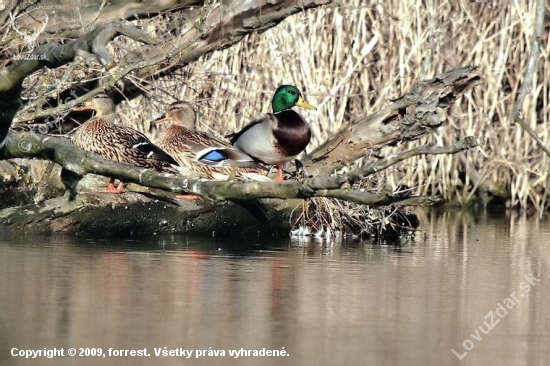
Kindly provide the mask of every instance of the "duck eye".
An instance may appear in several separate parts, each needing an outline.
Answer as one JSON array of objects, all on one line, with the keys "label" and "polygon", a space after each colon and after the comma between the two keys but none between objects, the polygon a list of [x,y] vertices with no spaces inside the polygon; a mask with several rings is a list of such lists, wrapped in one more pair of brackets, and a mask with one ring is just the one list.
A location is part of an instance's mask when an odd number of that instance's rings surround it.
[{"label": "duck eye", "polygon": [[295,95],[297,93],[293,90],[289,90],[288,93],[292,95]]}]

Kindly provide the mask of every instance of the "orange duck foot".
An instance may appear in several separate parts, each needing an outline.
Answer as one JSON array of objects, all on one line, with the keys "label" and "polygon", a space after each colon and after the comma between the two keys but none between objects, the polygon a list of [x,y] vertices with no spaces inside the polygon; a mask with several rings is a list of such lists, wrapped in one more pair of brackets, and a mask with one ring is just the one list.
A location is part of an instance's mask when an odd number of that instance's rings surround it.
[{"label": "orange duck foot", "polygon": [[102,191],[103,193],[118,194],[122,193],[122,192],[124,188],[124,184],[125,183],[121,182],[117,185],[119,186],[115,188],[114,184],[114,180],[115,179],[111,178],[106,189]]}]

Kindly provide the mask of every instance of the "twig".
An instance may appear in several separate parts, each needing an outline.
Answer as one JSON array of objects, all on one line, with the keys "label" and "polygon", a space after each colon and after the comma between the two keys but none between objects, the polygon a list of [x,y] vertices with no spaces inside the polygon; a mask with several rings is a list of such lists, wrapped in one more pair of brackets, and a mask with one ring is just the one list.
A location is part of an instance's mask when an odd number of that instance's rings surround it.
[{"label": "twig", "polygon": [[470,136],[458,141],[451,146],[439,146],[431,145],[415,147],[388,157],[366,165],[348,173],[352,180],[354,182],[364,177],[385,169],[397,163],[410,158],[414,156],[421,155],[455,154],[455,153],[476,147],[480,144],[479,140]]},{"label": "twig", "polygon": [[550,150],[530,126],[524,120],[522,111],[525,98],[532,87],[533,78],[535,74],[541,47],[542,36],[544,25],[544,20],[546,0],[537,0],[536,4],[535,27],[532,44],[531,45],[531,51],[524,74],[524,79],[519,89],[513,111],[513,120],[521,126],[536,142],[539,147],[550,157]]}]

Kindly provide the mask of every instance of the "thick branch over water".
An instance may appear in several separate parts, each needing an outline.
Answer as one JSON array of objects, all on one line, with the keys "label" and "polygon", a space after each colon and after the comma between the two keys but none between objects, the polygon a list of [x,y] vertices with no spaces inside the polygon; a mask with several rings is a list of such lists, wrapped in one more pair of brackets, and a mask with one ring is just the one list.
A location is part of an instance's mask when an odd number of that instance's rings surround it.
[{"label": "thick branch over water", "polygon": [[363,166],[344,175],[338,176],[319,176],[298,181],[290,181],[283,183],[220,181],[207,181],[168,174],[107,160],[78,148],[64,138],[47,136],[24,132],[10,132],[5,147],[0,153],[0,159],[14,158],[40,157],[56,162],[64,168],[81,176],[91,173],[118,178],[126,182],[162,189],[178,193],[192,193],[218,200],[238,199],[275,198],[283,199],[317,197],[332,197],[364,204],[388,204],[402,199],[394,198],[351,189],[351,185],[358,182],[363,178],[403,160],[422,154],[453,154],[477,146],[475,138],[467,138],[449,147],[424,146],[410,149]]}]

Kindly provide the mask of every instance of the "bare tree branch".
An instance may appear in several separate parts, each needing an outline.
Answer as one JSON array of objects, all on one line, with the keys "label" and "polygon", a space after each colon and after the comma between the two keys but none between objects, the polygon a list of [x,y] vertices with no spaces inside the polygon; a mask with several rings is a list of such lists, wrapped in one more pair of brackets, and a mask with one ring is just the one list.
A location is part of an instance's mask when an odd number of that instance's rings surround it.
[{"label": "bare tree branch", "polygon": [[[332,3],[334,0],[281,0],[277,1],[263,0],[248,1],[244,0],[235,0],[229,3],[219,2],[207,2],[204,8],[186,9],[185,15],[188,20],[188,26],[182,30],[178,30],[178,37],[168,34],[163,41],[159,40],[144,42],[152,46],[142,47],[127,54],[120,63],[124,67],[111,69],[107,77],[101,80],[100,86],[84,96],[58,107],[24,115],[18,116],[18,123],[25,122],[63,112],[72,108],[78,103],[89,98],[94,95],[114,87],[117,82],[135,70],[137,79],[147,80],[169,74],[189,64],[202,56],[215,50],[228,47],[242,40],[247,34],[259,31],[264,31],[275,26],[288,16],[307,9]],[[125,79],[123,88],[125,96],[131,98],[142,92],[133,80]],[[108,67],[114,67],[114,61],[105,51],[96,56]],[[85,39],[93,39],[93,35],[87,35]]]},{"label": "bare tree branch", "polygon": [[38,157],[53,161],[80,177],[90,173],[119,178],[125,182],[134,183],[154,188],[158,188],[178,193],[196,194],[218,200],[273,198],[284,199],[318,197],[333,197],[363,204],[386,204],[404,199],[397,197],[389,197],[385,194],[377,195],[359,190],[352,190],[351,186],[367,176],[408,158],[423,154],[453,154],[477,146],[477,141],[473,138],[467,138],[450,147],[422,146],[410,149],[364,166],[345,175],[330,177],[321,177],[307,178],[302,181],[290,181],[283,183],[267,182],[205,181],[155,171],[107,160],[78,148],[65,139],[25,132],[11,132],[6,141],[6,145],[0,153],[0,159]]},{"label": "bare tree branch", "polygon": [[[24,29],[33,24],[35,18],[46,14],[50,20],[47,25],[46,32],[57,37],[68,38],[77,38],[90,29],[121,20],[148,18],[155,14],[189,8],[203,5],[205,0],[164,0],[120,1],[116,2],[104,1],[90,1],[82,2],[72,5],[55,0],[39,0],[39,1],[27,4],[21,2],[19,9],[23,14],[19,14],[18,25]],[[5,4],[10,8],[0,18],[0,24],[4,24],[5,18],[9,18],[9,13],[18,5],[16,1],[9,1]],[[32,5],[29,9],[28,5]]]},{"label": "bare tree branch", "polygon": [[[44,67],[56,68],[71,62],[80,54],[93,54],[105,68],[113,68],[115,64],[106,47],[109,42],[118,35],[124,35],[138,41],[153,44],[158,42],[142,31],[128,24],[116,22],[101,27],[80,38],[62,45],[50,43],[36,48],[32,54],[37,57],[15,61],[0,70],[0,109],[4,110],[0,115],[0,148],[1,148],[13,119],[19,108],[22,84],[25,78]],[[66,105],[65,108],[73,107],[86,98],[77,98]],[[106,81],[106,87],[112,86],[119,78],[111,72],[112,77],[110,82]]]},{"label": "bare tree branch", "polygon": [[365,152],[371,149],[384,146],[401,141],[407,141],[414,140],[427,133],[432,132],[443,123],[446,118],[445,114],[450,105],[469,88],[477,84],[479,80],[476,67],[469,66],[449,71],[429,80],[422,81],[416,84],[410,92],[393,102],[381,111],[351,123],[333,136],[308,155],[303,161],[309,171],[316,174],[325,175],[348,165],[365,156]]},{"label": "bare tree branch", "polygon": [[[167,40],[161,47],[142,47],[127,55],[124,60],[127,63],[134,63],[138,60],[142,60],[146,56],[149,66],[136,72],[136,77],[147,80],[152,77],[161,77],[169,74],[195,61],[204,55],[216,50],[226,48],[239,42],[247,35],[254,32],[262,32],[274,27],[289,16],[310,9],[334,3],[334,0],[235,0],[228,2],[206,2],[204,7],[185,12],[185,16],[188,20],[188,26],[181,30],[178,28],[179,37]],[[124,92],[125,96],[131,96],[140,91],[131,80],[125,80]]]}]

